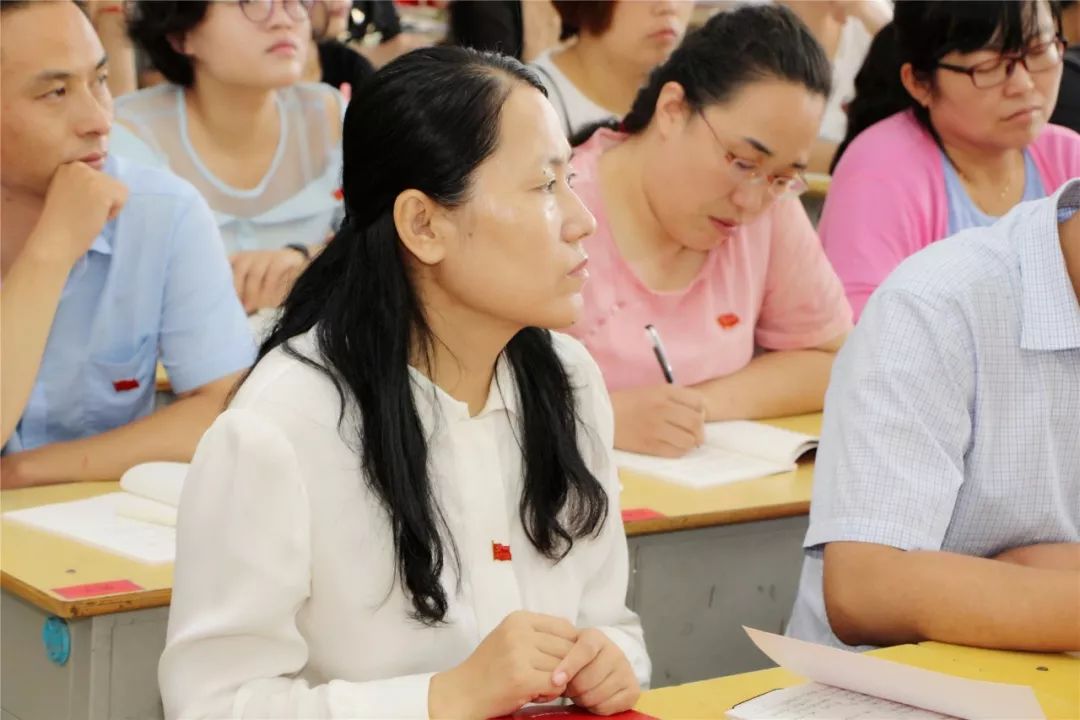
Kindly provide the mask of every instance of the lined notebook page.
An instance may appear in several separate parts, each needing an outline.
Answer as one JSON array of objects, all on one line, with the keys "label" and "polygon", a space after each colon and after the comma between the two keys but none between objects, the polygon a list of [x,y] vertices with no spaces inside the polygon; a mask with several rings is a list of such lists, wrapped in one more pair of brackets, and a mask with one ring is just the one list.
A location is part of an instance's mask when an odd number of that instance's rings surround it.
[{"label": "lined notebook page", "polygon": [[736,706],[725,714],[733,720],[810,720],[819,718],[823,720],[947,720],[952,717],[852,691],[815,683],[808,683],[768,693]]}]

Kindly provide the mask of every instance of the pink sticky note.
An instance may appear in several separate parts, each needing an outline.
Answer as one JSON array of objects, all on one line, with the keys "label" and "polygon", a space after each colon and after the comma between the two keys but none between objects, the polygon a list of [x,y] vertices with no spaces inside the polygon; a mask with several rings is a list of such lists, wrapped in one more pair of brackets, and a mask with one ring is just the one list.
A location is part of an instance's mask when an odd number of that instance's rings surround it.
[{"label": "pink sticky note", "polygon": [[[578,706],[531,706],[520,710],[510,715],[495,720],[596,720],[598,716]],[[632,710],[607,716],[607,720],[658,720],[657,718]]]},{"label": "pink sticky note", "polygon": [[118,594],[137,591],[144,588],[128,580],[123,579],[84,584],[52,589],[54,593],[68,600],[73,600]]},{"label": "pink sticky note", "polygon": [[665,517],[663,514],[649,508],[629,508],[622,510],[622,518],[624,523],[640,521]]}]

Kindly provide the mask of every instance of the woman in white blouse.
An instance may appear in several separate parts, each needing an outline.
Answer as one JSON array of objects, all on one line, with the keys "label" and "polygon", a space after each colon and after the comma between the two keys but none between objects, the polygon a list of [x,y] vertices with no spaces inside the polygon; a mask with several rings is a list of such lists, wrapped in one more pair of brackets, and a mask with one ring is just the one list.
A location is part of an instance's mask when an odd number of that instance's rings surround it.
[{"label": "woman in white blouse", "polygon": [[294,718],[493,717],[564,696],[599,714],[631,708],[651,672],[640,623],[625,604],[629,566],[612,455],[613,415],[598,368],[578,342],[543,328],[567,327],[580,313],[586,264],[580,241],[594,230],[594,220],[570,188],[569,146],[537,80],[516,60],[452,47],[415,51],[381,70],[351,104],[344,126],[344,188],[347,218],[340,232],[296,283],[254,369],[199,446],[182,496],[172,610],[159,677],[167,717]]}]

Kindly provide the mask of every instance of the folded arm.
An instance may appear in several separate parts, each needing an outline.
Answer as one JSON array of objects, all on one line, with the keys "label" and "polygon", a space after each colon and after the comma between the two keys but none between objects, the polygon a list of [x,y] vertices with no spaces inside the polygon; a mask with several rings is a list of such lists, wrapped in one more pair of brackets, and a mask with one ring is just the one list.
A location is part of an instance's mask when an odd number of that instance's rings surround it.
[{"label": "folded arm", "polygon": [[78,481],[116,480],[132,466],[149,461],[190,461],[200,438],[224,407],[228,395],[241,374],[235,373],[209,383],[179,397],[177,401],[143,418],[99,435],[46,445],[35,449],[6,456],[2,459],[2,480],[4,488]]},{"label": "folded arm", "polygon": [[826,545],[824,556],[824,595],[829,622],[838,638],[850,645],[888,645],[931,640],[972,646],[1050,652],[1080,649],[1080,570],[1022,566],[997,560],[937,551],[905,551],[874,543],[837,542]]}]

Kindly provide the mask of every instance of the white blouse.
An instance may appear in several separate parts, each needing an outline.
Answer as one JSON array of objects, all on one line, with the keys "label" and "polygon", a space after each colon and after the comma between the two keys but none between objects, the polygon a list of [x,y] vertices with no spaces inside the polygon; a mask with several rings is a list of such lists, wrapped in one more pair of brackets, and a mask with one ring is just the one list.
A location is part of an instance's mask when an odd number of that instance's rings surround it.
[{"label": "white blouse", "polygon": [[274,95],[281,129],[278,144],[269,169],[254,189],[235,188],[219,178],[205,165],[189,138],[187,106],[182,88],[167,83],[116,98],[116,123],[110,134],[110,152],[135,161],[166,168],[195,186],[213,210],[227,252],[279,249],[289,244],[315,245],[324,242],[328,234],[336,230],[344,214],[341,191],[342,155],[339,124],[333,129],[327,121],[327,106],[335,107],[343,120],[346,104],[336,90],[322,83],[300,83],[278,90]]},{"label": "white blouse", "polygon": [[[395,574],[395,557],[387,515],[361,477],[359,457],[352,447],[354,407],[340,430],[338,393],[324,375],[276,349],[259,364],[234,400],[203,437],[187,478],[180,506],[174,586],[166,647],[160,662],[159,677],[166,717],[293,718],[381,718],[426,717],[430,676],[461,663],[510,612],[521,609],[563,617],[580,627],[599,627],[624,651],[643,687],[648,684],[650,666],[638,617],[625,606],[628,577],[627,545],[618,504],[618,481],[613,459],[613,415],[600,371],[583,346],[567,336],[553,334],[555,346],[576,390],[580,451],[588,467],[609,493],[609,512],[598,536],[575,541],[571,554],[554,564],[531,547],[519,518],[518,506],[523,484],[522,454],[515,436],[518,401],[511,367],[501,358],[483,411],[476,416],[417,372],[412,372],[414,397],[428,440],[432,485],[460,553],[461,575],[449,560],[441,578],[450,600],[446,624],[431,628],[409,618],[412,605]],[[293,346],[307,357],[316,357],[311,333],[294,339]],[[512,561],[496,560],[492,544],[510,545]]]},{"label": "white blouse", "polygon": [[547,89],[549,101],[556,109],[562,121],[564,130],[569,138],[588,125],[609,120],[619,120],[617,114],[599,105],[584,95],[553,61],[551,51],[539,55],[530,65]]}]

